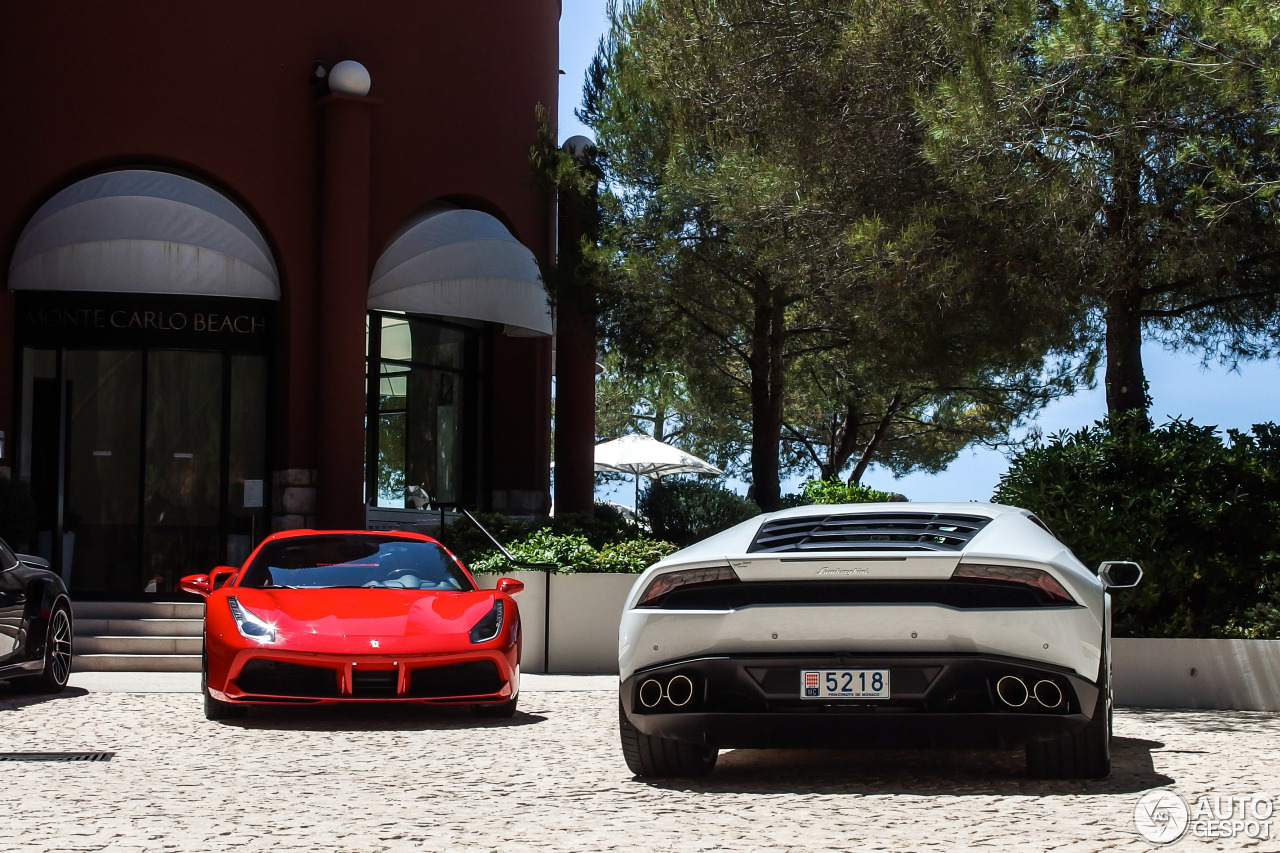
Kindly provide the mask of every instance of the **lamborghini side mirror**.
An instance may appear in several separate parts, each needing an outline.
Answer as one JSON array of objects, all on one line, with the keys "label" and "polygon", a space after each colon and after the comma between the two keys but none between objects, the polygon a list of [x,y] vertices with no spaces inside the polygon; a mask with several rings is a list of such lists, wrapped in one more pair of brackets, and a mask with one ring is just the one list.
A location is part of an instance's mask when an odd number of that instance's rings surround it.
[{"label": "lamborghini side mirror", "polygon": [[1100,564],[1098,571],[1099,576],[1105,588],[1130,588],[1136,586],[1142,577],[1143,573],[1139,564],[1131,561],[1107,561]]}]

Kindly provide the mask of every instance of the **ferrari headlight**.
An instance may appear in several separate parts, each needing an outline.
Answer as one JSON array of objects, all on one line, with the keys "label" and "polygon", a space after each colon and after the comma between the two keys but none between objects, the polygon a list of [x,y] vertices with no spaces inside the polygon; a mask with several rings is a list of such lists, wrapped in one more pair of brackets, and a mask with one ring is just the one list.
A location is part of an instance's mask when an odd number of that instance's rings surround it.
[{"label": "ferrari headlight", "polygon": [[504,612],[504,605],[502,599],[495,599],[492,607],[480,621],[469,631],[470,642],[479,643],[490,641],[497,637],[502,627]]},{"label": "ferrari headlight", "polygon": [[266,644],[274,643],[277,638],[275,626],[267,622],[241,605],[235,597],[228,597],[227,602],[234,620],[239,631],[245,638]]}]

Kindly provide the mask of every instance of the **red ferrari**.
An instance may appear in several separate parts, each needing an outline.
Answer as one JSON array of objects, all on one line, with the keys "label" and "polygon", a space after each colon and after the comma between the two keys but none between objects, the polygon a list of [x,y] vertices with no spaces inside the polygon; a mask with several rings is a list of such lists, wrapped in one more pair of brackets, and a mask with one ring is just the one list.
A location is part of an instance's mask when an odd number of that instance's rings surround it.
[{"label": "red ferrari", "polygon": [[519,701],[520,614],[512,595],[523,589],[523,582],[503,577],[495,590],[480,590],[466,568],[436,540],[415,533],[295,530],[271,535],[252,553],[241,568],[218,567],[210,574],[184,577],[181,588],[206,597],[202,686],[206,718],[216,720],[242,715],[250,705],[323,704],[357,701],[392,701],[442,705],[469,705],[483,716],[510,717]]}]

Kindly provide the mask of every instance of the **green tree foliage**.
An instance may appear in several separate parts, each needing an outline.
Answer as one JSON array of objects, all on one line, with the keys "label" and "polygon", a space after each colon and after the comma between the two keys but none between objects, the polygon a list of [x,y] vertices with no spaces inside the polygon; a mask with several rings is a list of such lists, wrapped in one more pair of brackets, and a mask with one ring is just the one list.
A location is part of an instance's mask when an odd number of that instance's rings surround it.
[{"label": "green tree foliage", "polygon": [[1143,336],[1231,361],[1272,355],[1280,311],[1280,220],[1280,4],[1252,0],[926,0],[931,19],[945,36],[949,55],[958,58],[943,79],[920,90],[919,109],[929,129],[928,156],[948,184],[989,227],[1013,237],[1008,255],[993,254],[992,263],[1030,265],[1027,272],[1089,306],[1080,330],[1105,357],[1108,411],[1145,411],[1148,402],[1140,352]]},{"label": "green tree foliage", "polygon": [[1244,634],[1267,619],[1265,604],[1275,605],[1280,588],[1280,430],[1273,424],[1254,425],[1251,434],[1228,430],[1225,443],[1215,428],[1178,420],[1147,432],[1141,413],[1128,413],[1075,432],[1061,434],[1015,458],[992,500],[1033,510],[1084,563],[1094,569],[1103,560],[1137,560],[1146,574],[1137,588],[1117,591],[1114,597],[1115,632],[1130,636],[1207,637]]},{"label": "green tree foliage", "polygon": [[965,207],[939,205],[944,188],[922,156],[923,134],[913,115],[915,90],[941,74],[940,37],[913,5],[881,0],[810,0],[785,4],[756,0],[640,0],[611,7],[612,27],[589,73],[581,116],[595,131],[609,191],[602,195],[601,294],[605,339],[620,354],[622,371],[639,374],[657,363],[679,372],[707,420],[737,420],[756,502],[765,509],[778,506],[780,473],[793,470],[842,471],[853,462],[855,481],[875,458],[902,472],[939,466],[969,440],[995,440],[1053,393],[1070,387],[1076,364],[1048,378],[1041,373],[1046,351],[1066,348],[1054,320],[1073,307],[1010,265],[982,265],[1005,236],[979,228]]},{"label": "green tree foliage", "polygon": [[[617,352],[608,352],[604,360],[605,371],[596,382],[596,429],[598,441],[612,440],[628,434],[641,434],[678,447],[715,465],[723,470],[735,470],[744,442],[744,422],[715,414],[712,408],[699,402],[683,375],[677,371],[656,366],[640,366],[630,371],[623,371]],[[624,479],[626,475],[609,475],[614,482]]]}]

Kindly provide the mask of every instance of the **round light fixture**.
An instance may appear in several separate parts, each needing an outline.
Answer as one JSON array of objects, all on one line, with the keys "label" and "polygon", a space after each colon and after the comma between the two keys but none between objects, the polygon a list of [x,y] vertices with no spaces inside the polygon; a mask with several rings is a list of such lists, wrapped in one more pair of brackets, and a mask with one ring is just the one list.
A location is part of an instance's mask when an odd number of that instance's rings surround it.
[{"label": "round light fixture", "polygon": [[365,66],[355,60],[344,60],[333,66],[328,75],[329,86],[330,92],[364,97],[368,93],[371,86],[371,77]]}]

